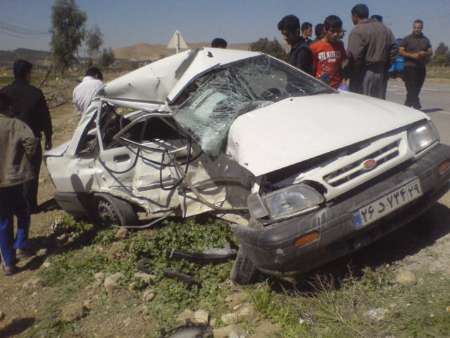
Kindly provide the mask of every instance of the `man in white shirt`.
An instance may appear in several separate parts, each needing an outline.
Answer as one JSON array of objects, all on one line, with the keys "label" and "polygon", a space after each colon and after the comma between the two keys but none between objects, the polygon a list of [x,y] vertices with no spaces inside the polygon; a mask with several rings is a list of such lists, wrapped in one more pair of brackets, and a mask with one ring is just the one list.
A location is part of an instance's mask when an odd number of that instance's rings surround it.
[{"label": "man in white shirt", "polygon": [[101,71],[96,67],[90,67],[86,72],[85,76],[80,84],[76,86],[73,92],[73,102],[80,115],[84,115],[83,114],[89,106],[94,97],[104,88],[103,75]]}]

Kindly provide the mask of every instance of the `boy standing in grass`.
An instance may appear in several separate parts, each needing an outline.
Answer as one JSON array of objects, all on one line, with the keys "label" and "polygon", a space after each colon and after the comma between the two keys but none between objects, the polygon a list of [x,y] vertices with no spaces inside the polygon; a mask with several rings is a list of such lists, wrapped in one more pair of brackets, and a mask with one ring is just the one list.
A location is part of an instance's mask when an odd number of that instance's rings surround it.
[{"label": "boy standing in grass", "polygon": [[[11,107],[12,101],[5,93],[0,93],[0,156],[1,160],[0,165],[0,250],[2,261],[2,266],[6,276],[15,273],[16,250],[27,250],[28,230],[30,223],[30,209],[29,200],[25,197],[24,184],[34,179],[35,175],[31,161],[36,151],[37,141],[31,129],[23,122],[18,119],[11,117]],[[14,235],[13,216],[16,215],[18,220],[18,225],[15,240]]]},{"label": "boy standing in grass", "polygon": [[324,82],[337,89],[340,85],[343,79],[342,70],[342,66],[347,57],[344,46],[340,38],[342,30],[342,22],[340,18],[334,15],[329,15],[324,22],[324,34],[323,38],[315,42],[310,46],[313,56],[313,61],[316,77]]}]

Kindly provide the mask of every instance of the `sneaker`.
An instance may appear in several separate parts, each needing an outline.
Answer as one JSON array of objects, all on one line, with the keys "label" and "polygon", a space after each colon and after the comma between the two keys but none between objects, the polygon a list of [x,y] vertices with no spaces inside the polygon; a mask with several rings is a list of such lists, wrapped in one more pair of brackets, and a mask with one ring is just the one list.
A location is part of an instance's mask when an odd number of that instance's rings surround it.
[{"label": "sneaker", "polygon": [[16,252],[16,257],[19,259],[23,259],[31,257],[34,255],[32,251],[29,249],[17,249]]},{"label": "sneaker", "polygon": [[3,266],[4,275],[6,276],[10,276],[14,274],[16,271],[16,267],[14,266]]}]

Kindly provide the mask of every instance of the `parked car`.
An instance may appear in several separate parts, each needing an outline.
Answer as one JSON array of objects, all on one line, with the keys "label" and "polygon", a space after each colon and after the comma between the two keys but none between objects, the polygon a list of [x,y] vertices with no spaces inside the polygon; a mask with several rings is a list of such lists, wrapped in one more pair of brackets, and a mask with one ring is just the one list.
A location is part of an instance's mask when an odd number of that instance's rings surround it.
[{"label": "parked car", "polygon": [[70,141],[46,153],[46,162],[57,192],[55,198],[63,209],[78,217],[96,217],[102,221],[126,225],[137,224],[138,214],[157,219],[169,216],[187,217],[208,212],[229,220],[240,242],[240,248],[231,277],[239,283],[250,283],[258,270],[270,274],[288,274],[306,271],[365,246],[415,218],[426,210],[447,191],[450,174],[450,147],[441,144],[436,129],[428,116],[419,111],[387,101],[335,90],[284,62],[262,53],[205,48],[184,52],[165,58],[118,78],[107,84],[103,93],[93,102],[76,129]]}]

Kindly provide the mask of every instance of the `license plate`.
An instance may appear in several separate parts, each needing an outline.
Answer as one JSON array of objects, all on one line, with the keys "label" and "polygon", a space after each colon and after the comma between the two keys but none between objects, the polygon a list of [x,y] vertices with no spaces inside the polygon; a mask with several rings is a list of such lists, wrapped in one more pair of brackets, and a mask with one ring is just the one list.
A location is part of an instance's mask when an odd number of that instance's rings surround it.
[{"label": "license plate", "polygon": [[407,204],[423,195],[419,179],[416,179],[395,190],[366,206],[361,208],[354,213],[354,219],[355,225],[359,228],[366,226],[369,224],[374,222]]}]

